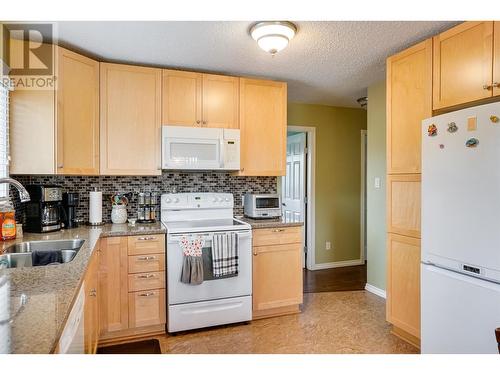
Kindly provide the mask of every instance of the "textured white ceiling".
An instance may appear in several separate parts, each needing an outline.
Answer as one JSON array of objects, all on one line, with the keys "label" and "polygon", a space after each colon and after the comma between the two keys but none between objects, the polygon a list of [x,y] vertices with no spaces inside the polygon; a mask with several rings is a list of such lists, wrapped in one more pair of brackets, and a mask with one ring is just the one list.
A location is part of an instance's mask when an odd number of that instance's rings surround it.
[{"label": "textured white ceiling", "polygon": [[247,33],[251,22],[189,22],[185,21],[147,22],[130,21],[111,22],[58,22],[58,35],[60,43],[95,56],[105,60],[166,67],[180,68],[283,80],[288,82],[289,101],[355,107],[357,98],[366,95],[366,89],[370,84],[384,79],[386,57],[413,44],[452,26],[457,22],[391,22],[373,21],[295,22],[300,30],[288,47],[273,57],[260,49]]}]

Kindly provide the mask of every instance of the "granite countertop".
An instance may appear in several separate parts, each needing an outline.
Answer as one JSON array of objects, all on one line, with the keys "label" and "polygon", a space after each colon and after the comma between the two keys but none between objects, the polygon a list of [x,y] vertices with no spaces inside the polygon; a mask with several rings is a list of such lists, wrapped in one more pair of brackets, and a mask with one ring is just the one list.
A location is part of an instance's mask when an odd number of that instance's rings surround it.
[{"label": "granite countertop", "polygon": [[272,228],[281,227],[290,227],[303,226],[304,222],[292,222],[286,221],[284,217],[268,219],[254,219],[242,216],[237,216],[236,218],[245,222],[251,225],[252,229]]},{"label": "granite countertop", "polygon": [[72,261],[65,264],[35,267],[4,269],[0,270],[0,353],[50,353],[54,351],[65,324],[75,298],[80,288],[89,260],[100,237],[122,236],[165,233],[165,229],[160,222],[153,224],[137,224],[133,226],[126,224],[108,224],[97,227],[91,227],[85,226],[44,234],[25,233],[23,237],[15,240],[0,242],[0,254],[7,247],[18,242],[41,240],[84,239],[84,244]]}]

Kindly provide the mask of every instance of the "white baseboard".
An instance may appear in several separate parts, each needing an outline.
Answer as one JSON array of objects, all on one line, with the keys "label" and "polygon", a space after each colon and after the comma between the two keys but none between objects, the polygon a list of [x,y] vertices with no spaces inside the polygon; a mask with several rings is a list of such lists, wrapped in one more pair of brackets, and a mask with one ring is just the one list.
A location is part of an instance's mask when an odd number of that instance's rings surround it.
[{"label": "white baseboard", "polygon": [[319,270],[332,268],[343,267],[360,265],[364,265],[364,261],[360,259],[355,259],[357,260],[340,261],[336,262],[332,262],[316,264],[309,270]]},{"label": "white baseboard", "polygon": [[365,290],[381,297],[385,299],[386,299],[386,291],[384,290],[367,283],[365,286]]}]

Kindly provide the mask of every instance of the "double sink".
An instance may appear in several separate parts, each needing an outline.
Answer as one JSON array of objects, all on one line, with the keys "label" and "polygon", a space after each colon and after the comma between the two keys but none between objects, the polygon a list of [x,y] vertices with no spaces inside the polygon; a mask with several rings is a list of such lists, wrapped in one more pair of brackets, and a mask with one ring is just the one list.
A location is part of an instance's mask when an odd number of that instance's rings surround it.
[{"label": "double sink", "polygon": [[6,248],[4,252],[0,257],[0,269],[7,268],[33,267],[67,263],[73,260],[85,241],[81,239],[73,239],[71,240],[58,240],[36,241],[22,242],[14,244]]}]

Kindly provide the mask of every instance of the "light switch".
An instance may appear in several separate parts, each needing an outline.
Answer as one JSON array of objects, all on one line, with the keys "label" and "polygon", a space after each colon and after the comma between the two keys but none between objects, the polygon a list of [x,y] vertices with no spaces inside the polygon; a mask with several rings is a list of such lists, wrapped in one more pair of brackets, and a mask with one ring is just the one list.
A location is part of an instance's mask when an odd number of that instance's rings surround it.
[{"label": "light switch", "polygon": [[381,187],[381,181],[380,177],[375,177],[374,180],[374,186],[377,190],[378,189]]}]

